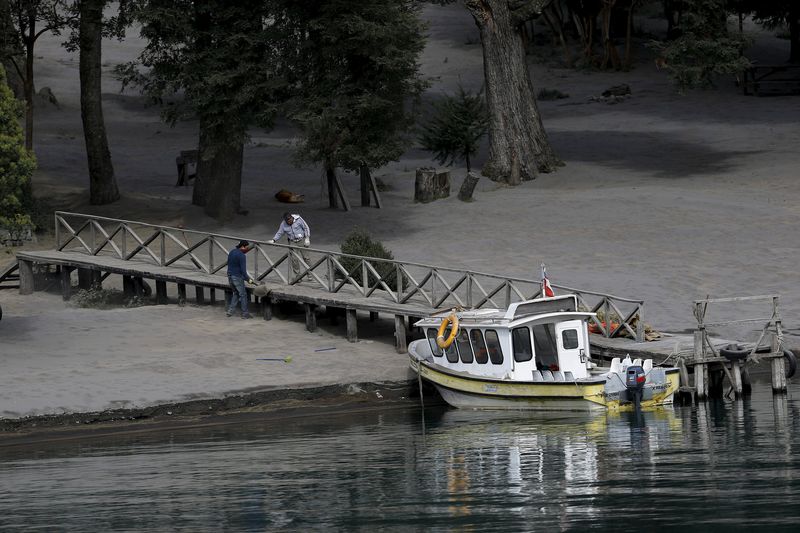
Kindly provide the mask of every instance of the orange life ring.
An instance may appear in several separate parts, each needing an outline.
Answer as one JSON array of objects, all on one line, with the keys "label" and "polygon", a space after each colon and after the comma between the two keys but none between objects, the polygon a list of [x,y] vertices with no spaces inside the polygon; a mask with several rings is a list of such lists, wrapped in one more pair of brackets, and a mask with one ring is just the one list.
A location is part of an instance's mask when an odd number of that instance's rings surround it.
[{"label": "orange life ring", "polygon": [[[443,349],[447,349],[453,342],[458,332],[459,322],[457,315],[454,313],[450,313],[442,322],[438,330],[437,337],[437,345]],[[451,329],[449,336],[445,339],[444,335],[446,330],[450,325]]]}]

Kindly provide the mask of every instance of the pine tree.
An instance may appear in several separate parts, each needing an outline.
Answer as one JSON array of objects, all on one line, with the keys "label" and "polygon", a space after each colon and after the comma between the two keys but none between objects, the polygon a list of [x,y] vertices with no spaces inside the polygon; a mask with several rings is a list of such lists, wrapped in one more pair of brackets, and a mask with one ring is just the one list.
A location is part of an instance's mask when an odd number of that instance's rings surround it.
[{"label": "pine tree", "polygon": [[476,153],[479,147],[480,139],[488,132],[488,112],[482,90],[475,95],[459,86],[458,93],[453,96],[447,96],[435,105],[435,114],[429,123],[425,125],[419,139],[420,143],[424,149],[433,152],[435,158],[440,164],[449,165],[461,160],[466,160],[467,171],[471,171],[471,164],[470,157]]},{"label": "pine tree", "polygon": [[418,57],[424,47],[423,25],[418,15],[419,6],[415,0],[326,0],[312,3],[295,3],[298,25],[306,31],[300,33],[299,57],[292,62],[297,79],[298,95],[294,102],[292,117],[299,123],[303,134],[298,149],[298,160],[322,163],[328,180],[330,206],[336,208],[337,202],[333,191],[336,169],[363,170],[374,169],[399,158],[411,142],[410,131],[414,121],[415,104],[426,85],[419,71]]},{"label": "pine tree", "polygon": [[751,64],[741,53],[747,41],[742,35],[728,33],[727,22],[726,0],[686,0],[682,25],[676,29],[680,33],[677,38],[666,43],[660,42],[652,43],[652,47],[660,52],[659,64],[665,68],[680,89],[704,87],[713,86],[714,78],[722,74],[738,74]]},{"label": "pine tree", "polygon": [[36,166],[35,157],[24,147],[24,136],[19,121],[22,111],[6,81],[5,69],[0,64],[0,225],[9,227],[13,224],[30,223],[29,213],[25,212],[32,202],[30,197],[31,178]]}]

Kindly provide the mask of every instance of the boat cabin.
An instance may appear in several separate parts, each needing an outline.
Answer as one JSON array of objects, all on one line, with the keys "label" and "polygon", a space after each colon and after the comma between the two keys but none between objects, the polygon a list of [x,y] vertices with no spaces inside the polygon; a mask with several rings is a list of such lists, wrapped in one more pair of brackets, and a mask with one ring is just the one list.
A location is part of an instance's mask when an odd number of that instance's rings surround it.
[{"label": "boat cabin", "polygon": [[[444,350],[437,345],[438,328],[450,313],[442,313],[420,320],[415,324],[424,330],[428,343],[416,348],[424,358],[447,369],[483,377],[493,377],[515,381],[570,381],[589,377],[590,359],[587,321],[596,314],[577,311],[577,298],[573,294],[518,302],[510,305],[507,310],[487,309],[455,312],[460,322],[454,341]],[[451,331],[448,326],[444,336],[449,337]]]}]

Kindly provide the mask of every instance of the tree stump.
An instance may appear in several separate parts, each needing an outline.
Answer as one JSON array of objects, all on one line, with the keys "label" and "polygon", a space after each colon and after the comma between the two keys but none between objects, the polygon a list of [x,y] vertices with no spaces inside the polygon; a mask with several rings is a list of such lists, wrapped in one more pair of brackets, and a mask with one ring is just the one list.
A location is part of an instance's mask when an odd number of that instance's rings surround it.
[{"label": "tree stump", "polygon": [[465,202],[472,201],[472,197],[476,186],[480,178],[474,172],[470,171],[467,175],[462,183],[461,187],[458,194],[458,199]]},{"label": "tree stump", "polygon": [[450,194],[450,171],[444,171],[439,172],[434,169],[418,168],[416,174],[414,202],[428,203],[441,198],[447,198]]}]

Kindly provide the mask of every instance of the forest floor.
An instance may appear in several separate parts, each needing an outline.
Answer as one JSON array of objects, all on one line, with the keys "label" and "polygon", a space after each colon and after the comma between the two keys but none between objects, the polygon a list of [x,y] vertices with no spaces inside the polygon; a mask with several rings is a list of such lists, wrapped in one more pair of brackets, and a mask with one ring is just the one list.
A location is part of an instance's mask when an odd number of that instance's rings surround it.
[{"label": "forest floor", "polygon": [[[566,165],[512,189],[481,178],[472,203],[462,203],[454,197],[428,204],[413,203],[415,168],[435,166],[429,153],[413,147],[400,160],[374,172],[390,188],[382,193],[383,209],[354,207],[351,212],[328,209],[320,168],[293,166],[291,145],[295,133],[289,124],[279,122],[271,132],[253,130],[245,154],[242,193],[245,214],[222,226],[190,204],[191,187],[176,187],[175,156],[197,145],[197,124],[189,121],[169,128],[135,91],[122,92],[110,72],[116,64],[134,59],[142,42],[133,31],[126,41],[104,41],[104,112],[121,201],[109,206],[89,206],[87,169],[79,109],[77,55],[64,51],[58,38],[44,36],[37,45],[36,88],[51,87],[60,105],[42,104],[36,111],[35,146],[39,167],[34,178],[35,193],[60,209],[262,239],[271,238],[287,206],[276,201],[273,195],[283,187],[306,197],[295,209],[311,224],[313,247],[334,250],[354,227],[366,228],[400,259],[537,279],[540,263],[546,263],[552,283],[645,300],[646,321],[662,332],[685,332],[693,328],[692,301],[703,298],[778,294],[789,347],[800,347],[799,218],[800,98],[796,96],[746,97],[731,78],[722,78],[714,89],[679,94],[643,46],[638,46],[636,67],[627,72],[564,68],[560,51],[547,44],[533,48],[530,66],[535,89],[557,89],[570,97],[538,103],[552,145]],[[140,407],[195,397],[218,397],[230,392],[306,382],[320,385],[353,381],[399,381],[409,378],[405,356],[394,353],[389,325],[376,324],[364,342],[342,348],[321,366],[313,348],[342,341],[331,331],[319,338],[306,336],[301,320],[227,321],[220,308],[149,307],[108,311],[73,308],[47,292],[25,298],[0,290],[4,312],[0,334],[4,370],[0,379],[0,417],[108,409],[120,405]],[[465,10],[457,4],[425,7],[430,39],[422,57],[423,72],[432,78],[426,104],[461,85],[474,91],[482,86],[482,56],[476,27]],[[788,43],[762,31],[748,54],[762,63],[783,62],[788,53]],[[284,355],[288,347],[311,354],[301,373],[299,365],[251,365],[257,354]],[[594,99],[607,88],[624,83],[631,87],[631,97],[613,105]],[[719,311],[730,316],[765,316],[770,310],[738,307]],[[358,205],[358,177],[344,173],[342,178],[352,203]],[[754,341],[761,324],[726,333],[726,337]],[[43,236],[24,249],[52,247],[52,237]],[[456,188],[467,169],[451,168]],[[11,249],[0,252],[0,266],[13,260]],[[658,28],[658,20],[644,19],[640,26]],[[473,161],[478,169],[486,159],[485,149]]]}]

